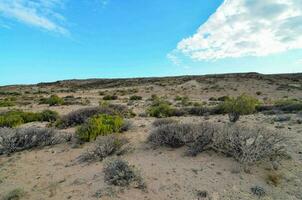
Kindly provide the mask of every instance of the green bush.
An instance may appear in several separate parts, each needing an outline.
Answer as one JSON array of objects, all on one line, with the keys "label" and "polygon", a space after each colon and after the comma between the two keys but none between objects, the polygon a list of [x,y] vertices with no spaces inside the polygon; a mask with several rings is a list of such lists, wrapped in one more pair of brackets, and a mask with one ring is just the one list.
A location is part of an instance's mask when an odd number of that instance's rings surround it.
[{"label": "green bush", "polygon": [[56,112],[48,110],[43,111],[39,113],[27,112],[22,111],[18,110],[13,110],[8,112],[0,114],[0,127],[8,127],[13,128],[11,127],[16,127],[25,123],[33,122],[38,121],[43,121],[50,122],[54,121],[58,119],[58,115]]},{"label": "green bush", "polygon": [[56,106],[64,104],[64,100],[58,96],[56,95],[52,95],[48,98],[44,98],[40,99],[40,104],[48,104],[50,106]]},{"label": "green bush", "polygon": [[142,97],[140,96],[134,95],[129,98],[131,101],[142,100]]},{"label": "green bush", "polygon": [[105,136],[114,133],[120,132],[122,127],[123,127],[124,121],[122,117],[118,116],[102,114],[98,115],[91,118],[84,124],[77,129],[76,133],[79,139],[86,142],[94,140],[99,136]]},{"label": "green bush", "polygon": [[0,107],[11,107],[16,105],[14,101],[10,99],[2,99],[4,100],[0,100]]},{"label": "green bush", "polygon": [[13,190],[12,190],[9,192],[4,196],[3,196],[2,200],[18,200],[22,198],[24,196],[25,192],[24,193],[23,189],[18,188]]},{"label": "green bush", "polygon": [[174,110],[171,106],[169,102],[163,101],[156,101],[151,105],[147,111],[147,114],[152,117],[162,118],[167,117],[169,117],[173,115]]},{"label": "green bush", "polygon": [[40,118],[39,120],[41,121],[52,122],[56,121],[59,117],[59,114],[57,112],[49,110],[45,110],[40,113],[38,114],[40,115],[39,118]]},{"label": "green bush", "polygon": [[19,115],[5,115],[7,116],[3,115],[5,116],[0,116],[0,127],[15,127],[20,125],[24,123],[24,122],[23,118]]},{"label": "green bush", "polygon": [[103,100],[117,100],[118,98],[118,96],[114,95],[107,95],[103,97]]},{"label": "green bush", "polygon": [[240,115],[246,115],[254,113],[256,111],[256,107],[260,104],[258,100],[256,98],[243,94],[235,98],[231,98],[225,101],[222,105],[224,112],[228,113],[230,118],[230,121],[234,122],[238,120]]}]

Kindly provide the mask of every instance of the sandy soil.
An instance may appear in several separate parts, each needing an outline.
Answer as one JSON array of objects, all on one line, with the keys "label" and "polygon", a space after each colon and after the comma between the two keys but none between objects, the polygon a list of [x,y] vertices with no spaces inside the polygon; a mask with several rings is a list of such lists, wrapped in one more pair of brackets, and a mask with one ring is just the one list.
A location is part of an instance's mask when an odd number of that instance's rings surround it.
[{"label": "sandy soil", "polygon": [[[249,126],[262,126],[279,131],[290,137],[287,147],[291,158],[280,161],[278,170],[274,170],[270,163],[263,163],[250,167],[249,171],[244,171],[240,165],[235,160],[211,151],[203,152],[195,158],[184,156],[185,147],[178,149],[163,148],[153,149],[145,142],[150,132],[154,118],[137,117],[130,119],[134,126],[123,135],[129,139],[134,150],[122,156],[126,160],[140,170],[142,176],[147,186],[146,191],[133,188],[119,188],[109,187],[104,181],[103,166],[106,161],[93,163],[88,165],[78,164],[73,164],[74,160],[92,144],[88,143],[79,148],[72,148],[71,144],[64,144],[16,153],[10,156],[0,156],[0,198],[5,194],[15,188],[22,188],[26,193],[22,199],[37,200],[51,199],[55,200],[72,199],[76,200],[91,199],[100,199],[151,200],[155,199],[160,200],[172,199],[187,200],[203,199],[222,200],[237,200],[260,199],[252,193],[250,188],[254,186],[260,186],[264,188],[267,194],[261,199],[294,200],[302,199],[302,125],[295,122],[302,116],[290,113],[291,121],[279,123],[273,121],[274,115],[254,114],[256,115],[243,116],[239,122]],[[267,80],[255,80],[251,79],[238,82],[221,80],[215,82],[221,89],[204,89],[210,87],[212,83],[201,83],[194,80],[173,86],[163,86],[153,85],[153,90],[149,93],[144,86],[136,86],[140,91],[136,94],[143,96],[144,100],[128,105],[138,114],[144,112],[148,103],[146,99],[150,98],[151,94],[164,95],[172,101],[176,95],[188,95],[191,101],[207,101],[211,97],[218,97],[226,95],[234,96],[245,92],[255,96],[256,91],[261,91],[260,99],[277,99],[285,96],[297,98],[302,98],[302,90],[276,90],[277,84],[269,84]],[[101,97],[98,92],[105,89],[92,89],[75,93],[73,95],[87,98],[92,102],[88,105],[84,106],[75,105],[69,106],[50,107],[34,103],[30,105],[18,107],[24,110],[37,111],[48,109],[57,110],[61,115],[83,107],[97,105]],[[217,123],[228,123],[228,117],[220,115],[205,117],[180,117],[175,119],[184,122],[196,122],[211,121]],[[277,173],[282,177],[279,185],[275,186],[267,181],[267,176],[272,173]],[[127,104],[127,95],[121,98],[116,103]],[[45,126],[45,123],[31,123],[23,126]],[[197,196],[202,191],[206,191],[209,197],[203,198]],[[59,96],[67,96],[71,93],[60,93]],[[100,197],[96,194],[110,194]],[[74,129],[69,129],[68,132],[74,132]]]}]

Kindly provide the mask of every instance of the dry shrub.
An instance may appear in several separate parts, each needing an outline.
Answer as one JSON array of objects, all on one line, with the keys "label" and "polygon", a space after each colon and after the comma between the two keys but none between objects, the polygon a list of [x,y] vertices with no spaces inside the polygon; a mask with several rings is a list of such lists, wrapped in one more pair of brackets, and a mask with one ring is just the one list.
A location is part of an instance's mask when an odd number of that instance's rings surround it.
[{"label": "dry shrub", "polygon": [[148,141],[152,144],[156,146],[166,146],[176,148],[189,144],[194,143],[197,139],[205,137],[207,133],[208,126],[206,123],[200,124],[169,123],[171,124],[162,125],[154,129],[151,133],[148,138]]},{"label": "dry shrub", "polygon": [[119,159],[110,162],[105,166],[104,171],[105,176],[105,180],[109,185],[122,186],[122,187],[132,185],[136,187],[136,188],[145,189],[145,185],[139,173],[134,167],[129,165],[129,163],[123,160]]},{"label": "dry shrub", "polygon": [[270,131],[262,127],[258,127],[248,128],[243,126],[235,125],[226,125],[214,134],[212,148],[216,150],[231,156],[241,163],[244,164],[251,164],[263,160],[268,159],[272,159],[279,155],[282,155],[284,151],[284,144],[286,137],[279,133]]},{"label": "dry shrub", "polygon": [[164,118],[162,119],[157,119],[151,124],[155,127],[158,127],[164,125],[170,124],[177,123],[177,121],[173,119],[169,118]]},{"label": "dry shrub", "polygon": [[126,149],[124,148],[125,149],[122,148],[128,141],[124,139],[121,139],[116,136],[112,135],[110,135],[106,136],[98,137],[94,143],[92,148],[88,149],[87,152],[86,152],[77,158],[77,161],[82,162],[90,162],[101,161],[105,158],[109,156],[116,155],[120,155],[124,153]]},{"label": "dry shrub", "polygon": [[99,107],[90,107],[88,108],[84,108],[71,112],[68,114],[64,116],[57,122],[56,126],[60,128],[65,128],[74,126],[82,124],[86,122],[89,118],[102,112],[104,112],[104,110]]},{"label": "dry shrub", "polygon": [[210,149],[220,152],[232,157],[242,164],[252,164],[258,161],[275,159],[279,156],[284,155],[284,144],[287,138],[280,133],[270,131],[260,127],[246,128],[248,127],[231,124],[229,125],[221,126],[217,124],[206,123],[198,124],[181,124],[173,123],[160,126],[154,129],[149,136],[148,141],[155,146],[166,146],[176,148],[186,145],[188,146],[187,155],[191,156],[195,156],[199,153],[205,150]]},{"label": "dry shrub", "polygon": [[47,146],[61,143],[69,141],[71,139],[70,135],[62,134],[57,133],[55,130],[46,128],[41,128],[33,127],[31,128],[21,128],[17,129],[3,128],[0,129],[0,155],[3,154],[11,154],[11,153],[20,151],[33,148]]}]

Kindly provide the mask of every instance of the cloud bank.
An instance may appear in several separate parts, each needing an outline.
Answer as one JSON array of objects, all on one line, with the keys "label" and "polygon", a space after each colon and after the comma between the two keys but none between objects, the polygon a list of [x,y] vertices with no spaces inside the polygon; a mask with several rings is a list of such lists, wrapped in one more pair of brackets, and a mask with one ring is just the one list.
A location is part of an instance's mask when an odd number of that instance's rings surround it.
[{"label": "cloud bank", "polygon": [[64,28],[62,24],[65,20],[63,16],[55,10],[62,8],[64,4],[63,0],[0,0],[0,17],[11,18],[23,23],[43,29],[49,31],[58,33],[64,35],[68,35],[69,31],[65,28]]},{"label": "cloud bank", "polygon": [[213,60],[225,58],[233,58],[247,56],[265,56],[276,53],[283,52],[293,49],[298,49],[302,48],[302,0],[226,0],[217,10],[198,30],[193,36],[182,40],[178,45],[176,51],[188,56],[194,60]]}]

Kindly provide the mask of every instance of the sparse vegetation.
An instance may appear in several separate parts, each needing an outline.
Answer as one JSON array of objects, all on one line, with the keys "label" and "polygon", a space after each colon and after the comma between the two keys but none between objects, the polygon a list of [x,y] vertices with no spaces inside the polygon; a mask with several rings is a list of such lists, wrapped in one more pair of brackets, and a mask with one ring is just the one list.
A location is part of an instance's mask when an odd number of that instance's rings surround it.
[{"label": "sparse vegetation", "polygon": [[4,128],[0,128],[0,155],[3,154],[11,154],[11,153],[29,149],[39,147],[47,146],[56,144],[68,141],[70,140],[70,135],[57,133],[55,130],[46,128],[39,128],[34,127],[30,128],[22,128],[16,129]]},{"label": "sparse vegetation", "polygon": [[120,132],[122,127],[123,127],[124,121],[122,117],[118,116],[104,114],[100,114],[95,116],[91,118],[85,123],[77,129],[76,133],[79,139],[86,142],[93,141],[99,136],[105,136],[113,133],[117,133]]}]

